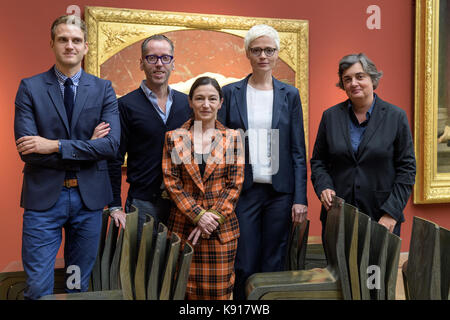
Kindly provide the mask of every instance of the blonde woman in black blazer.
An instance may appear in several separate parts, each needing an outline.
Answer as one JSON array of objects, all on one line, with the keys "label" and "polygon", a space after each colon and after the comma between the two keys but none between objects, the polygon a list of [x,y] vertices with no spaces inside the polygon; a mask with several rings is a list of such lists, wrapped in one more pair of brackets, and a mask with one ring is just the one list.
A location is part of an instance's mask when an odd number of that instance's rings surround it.
[{"label": "blonde woman in black blazer", "polygon": [[[233,129],[240,129],[245,135],[245,155],[246,163],[243,189],[236,207],[236,211],[241,232],[236,257],[236,283],[233,297],[238,301],[245,298],[245,281],[252,274],[258,272],[273,272],[283,270],[289,233],[292,224],[304,221],[307,215],[307,206],[306,187],[307,175],[305,145],[301,101],[298,89],[274,78],[271,73],[277,62],[280,43],[277,31],[268,25],[256,25],[249,30],[244,40],[247,57],[253,72],[244,79],[223,87],[224,102],[217,118],[226,126]],[[263,166],[265,154],[270,163],[267,167]],[[265,146],[259,141],[270,141],[270,147]]]}]

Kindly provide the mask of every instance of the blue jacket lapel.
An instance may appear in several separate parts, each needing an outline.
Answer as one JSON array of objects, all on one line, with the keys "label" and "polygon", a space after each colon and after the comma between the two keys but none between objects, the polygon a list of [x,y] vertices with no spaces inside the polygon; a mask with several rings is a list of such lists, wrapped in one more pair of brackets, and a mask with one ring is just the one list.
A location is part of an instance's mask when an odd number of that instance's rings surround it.
[{"label": "blue jacket lapel", "polygon": [[277,128],[283,103],[285,99],[285,91],[284,89],[285,87],[283,83],[273,78],[273,101],[272,122],[272,129],[276,129]]},{"label": "blue jacket lapel", "polygon": [[79,84],[77,89],[74,108],[72,116],[71,125],[70,127],[72,131],[74,130],[80,114],[84,107],[88,96],[89,96],[89,92],[88,87],[90,86],[89,75],[87,74],[82,70],[82,74],[80,78]]},{"label": "blue jacket lapel", "polygon": [[250,75],[244,79],[239,82],[236,86],[235,95],[234,93],[235,104],[237,108],[240,115],[242,121],[244,125],[244,129],[247,130],[248,128],[247,104],[247,102],[246,96],[248,80],[250,76]]},{"label": "blue jacket lapel", "polygon": [[48,91],[49,96],[55,107],[65,127],[68,136],[70,136],[70,133],[68,120],[59,84],[53,69],[53,67],[46,73],[46,81],[49,86]]},{"label": "blue jacket lapel", "polygon": [[[247,101],[246,96],[248,81],[251,74],[250,74],[237,85],[236,86],[236,90],[234,96],[235,102],[240,115],[242,121],[246,131],[248,128]],[[283,83],[273,78],[273,88],[274,96],[273,107],[272,124],[272,128],[277,128],[278,123],[280,118],[281,109],[285,96],[285,87]]]}]

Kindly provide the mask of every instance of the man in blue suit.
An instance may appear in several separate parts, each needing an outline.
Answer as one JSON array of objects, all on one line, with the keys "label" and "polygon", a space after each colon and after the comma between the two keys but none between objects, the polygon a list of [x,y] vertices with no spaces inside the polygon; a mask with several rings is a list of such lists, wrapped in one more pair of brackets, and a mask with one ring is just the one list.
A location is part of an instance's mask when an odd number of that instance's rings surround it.
[{"label": "man in blue suit", "polygon": [[88,50],[86,39],[86,27],[83,21],[75,16],[63,16],[54,21],[51,30],[51,47],[55,56],[55,65],[48,71],[21,81],[16,97],[14,126],[17,149],[25,164],[21,200],[21,205],[24,209],[22,245],[22,257],[24,269],[28,277],[24,298],[35,299],[53,293],[55,259],[62,240],[62,228],[66,229],[64,255],[66,267],[72,266],[74,278],[67,288],[67,292],[88,290],[90,274],[97,255],[101,223],[102,210],[113,198],[107,168],[107,159],[114,157],[119,146],[120,124],[116,98],[110,82],[85,73],[81,67],[82,60]]}]

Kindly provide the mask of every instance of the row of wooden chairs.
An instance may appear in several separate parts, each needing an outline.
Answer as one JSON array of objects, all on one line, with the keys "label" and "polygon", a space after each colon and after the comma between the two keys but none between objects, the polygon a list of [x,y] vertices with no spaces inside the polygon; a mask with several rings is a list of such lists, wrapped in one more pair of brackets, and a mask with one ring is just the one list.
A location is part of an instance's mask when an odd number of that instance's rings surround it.
[{"label": "row of wooden chairs", "polygon": [[450,300],[450,294],[449,290],[450,284],[450,230],[444,228],[439,226],[433,222],[418,217],[414,217],[408,260],[402,265],[402,273],[406,300]]},{"label": "row of wooden chairs", "polygon": [[109,232],[105,232],[108,218],[105,213],[98,257],[91,278],[91,287],[92,291],[80,293],[60,294],[49,295],[41,298],[43,300],[151,300],[180,300],[184,298],[193,252],[192,246],[186,242],[180,257],[181,239],[175,232],[168,239],[168,231],[166,226],[160,223],[154,236],[154,219],[150,215],[146,217],[139,246],[137,236],[138,210],[134,205],[126,217],[126,228],[120,232],[113,219],[109,219]]},{"label": "row of wooden chairs", "polygon": [[[324,247],[327,263],[326,268],[315,268],[307,270],[292,270],[280,272],[257,273],[249,277],[246,286],[246,295],[249,300],[282,299],[329,299],[364,300],[375,299],[379,300],[388,299],[395,299],[395,291],[398,269],[401,239],[393,234],[353,206],[345,203],[343,199],[334,196],[332,207],[328,213],[324,241]],[[300,242],[294,247],[289,249],[289,255],[294,251],[303,256],[305,239],[299,236]],[[302,234],[302,230],[306,230],[307,226],[299,227],[298,234]],[[297,267],[302,267],[301,260],[297,258]]]},{"label": "row of wooden chairs", "polygon": [[[401,240],[352,206],[345,203],[342,199],[335,196],[326,226],[324,247],[319,243],[308,243],[309,220],[295,227],[291,235],[286,268],[291,271],[272,273],[258,273],[249,278],[246,287],[248,299],[395,299],[395,292]],[[127,216],[127,228],[120,230],[111,218],[108,226],[109,214],[104,212],[99,253],[91,276],[90,291],[85,293],[63,294],[65,287],[65,276],[62,258],[56,261],[54,294],[42,299],[183,299],[194,249],[186,242],[182,252],[180,238],[174,233],[167,240],[168,230],[162,223],[158,227],[157,235],[153,235],[154,220],[149,215],[143,229],[142,239],[138,249],[136,235],[138,211],[135,207]],[[408,260],[401,266],[406,299],[437,299],[448,300],[450,296],[450,231],[422,218],[414,217]],[[21,264],[0,273],[0,300],[12,300],[23,299],[26,276]],[[323,256],[327,257],[325,267],[315,267],[322,265]]]}]

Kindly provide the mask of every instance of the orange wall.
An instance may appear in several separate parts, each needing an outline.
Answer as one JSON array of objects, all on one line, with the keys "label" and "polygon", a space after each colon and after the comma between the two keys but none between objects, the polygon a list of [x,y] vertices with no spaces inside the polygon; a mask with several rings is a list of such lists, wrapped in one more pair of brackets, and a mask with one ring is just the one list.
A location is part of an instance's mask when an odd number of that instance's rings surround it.
[{"label": "orange wall", "polygon": [[[382,98],[403,108],[407,113],[412,126],[414,113],[413,97],[414,39],[414,0],[348,0],[344,1],[328,0],[283,0],[271,1],[239,0],[217,1],[210,0],[170,1],[149,1],[139,0],[117,1],[96,0],[60,1],[43,0],[39,1],[0,1],[0,34],[2,41],[0,56],[2,64],[0,75],[0,142],[3,164],[0,168],[0,193],[2,208],[0,228],[0,271],[12,260],[19,260],[21,248],[22,210],[19,203],[23,166],[15,150],[13,132],[14,100],[20,79],[47,70],[53,64],[53,57],[49,47],[49,27],[54,18],[65,13],[67,6],[77,4],[83,9],[85,5],[135,8],[153,10],[296,19],[305,19],[310,21],[309,49],[310,59],[310,116],[309,143],[312,148],[322,111],[346,98],[343,92],[335,87],[338,60],[345,54],[364,51],[385,73],[377,92]],[[430,205],[413,205],[411,200],[406,207],[406,220],[402,230],[403,242],[402,251],[408,251],[412,217],[418,215],[450,228],[450,204]],[[321,229],[319,218],[320,205],[309,182],[308,196],[312,235],[319,235]],[[374,3],[381,8],[381,30],[368,30],[366,26],[366,8]]]}]

